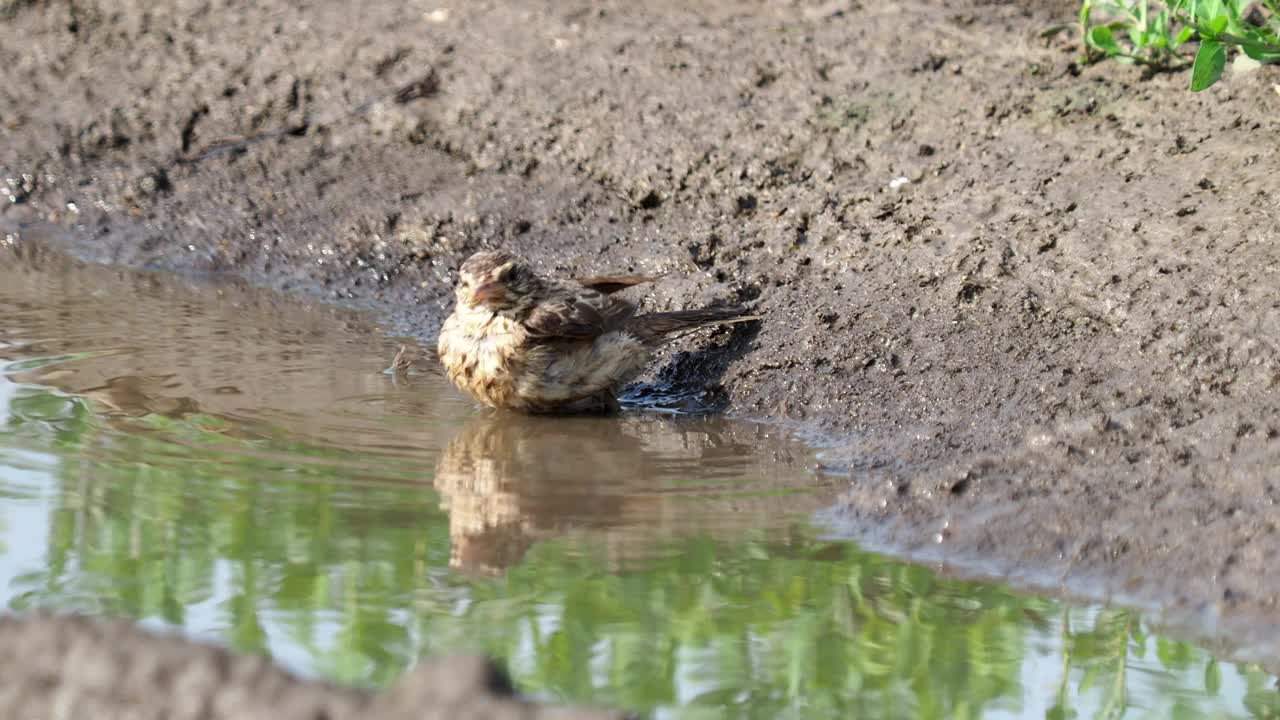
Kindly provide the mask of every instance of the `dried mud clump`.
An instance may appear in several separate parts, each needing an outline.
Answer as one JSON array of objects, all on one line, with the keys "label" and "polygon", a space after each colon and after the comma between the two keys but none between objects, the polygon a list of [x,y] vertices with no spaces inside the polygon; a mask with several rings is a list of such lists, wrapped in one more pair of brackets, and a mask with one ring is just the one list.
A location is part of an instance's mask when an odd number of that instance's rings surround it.
[{"label": "dried mud clump", "polygon": [[25,617],[0,617],[0,718],[62,718],[188,720],[446,720],[603,720],[623,718],[621,714],[538,705],[516,697],[506,675],[490,662],[478,657],[442,658],[422,663],[382,694],[295,678],[260,656],[241,656],[179,637],[146,632],[127,621],[36,612]]}]

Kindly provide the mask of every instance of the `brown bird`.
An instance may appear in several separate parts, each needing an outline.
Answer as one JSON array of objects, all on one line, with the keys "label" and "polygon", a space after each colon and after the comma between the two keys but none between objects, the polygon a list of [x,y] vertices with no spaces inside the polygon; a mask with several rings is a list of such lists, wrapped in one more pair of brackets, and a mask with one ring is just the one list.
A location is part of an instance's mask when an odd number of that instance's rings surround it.
[{"label": "brown bird", "polygon": [[445,322],[438,338],[438,355],[452,383],[490,407],[537,413],[617,410],[616,391],[643,371],[657,346],[679,332],[711,325],[756,320],[743,307],[719,307],[685,311],[638,314],[636,304],[613,296],[618,291],[654,279],[641,276],[604,277],[564,282],[543,278],[509,253],[483,250],[470,257],[460,268],[455,309]]}]

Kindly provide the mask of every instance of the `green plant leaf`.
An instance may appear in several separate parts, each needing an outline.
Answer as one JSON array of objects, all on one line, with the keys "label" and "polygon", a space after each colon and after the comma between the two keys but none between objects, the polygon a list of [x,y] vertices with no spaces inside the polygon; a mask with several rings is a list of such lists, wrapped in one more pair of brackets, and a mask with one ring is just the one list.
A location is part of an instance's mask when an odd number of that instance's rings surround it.
[{"label": "green plant leaf", "polygon": [[1245,27],[1236,36],[1229,39],[1232,43],[1238,45],[1246,55],[1255,60],[1261,61],[1264,56],[1280,54],[1280,39],[1270,33],[1251,27]]},{"label": "green plant leaf", "polygon": [[1094,26],[1089,33],[1089,40],[1091,45],[1109,54],[1118,54],[1122,52],[1118,44],[1115,40],[1111,29],[1105,26]]},{"label": "green plant leaf", "polygon": [[1225,67],[1225,48],[1216,40],[1203,39],[1194,59],[1190,88],[1192,92],[1199,92],[1209,87],[1219,80]]},{"label": "green plant leaf", "polygon": [[1267,46],[1258,43],[1245,41],[1239,45],[1244,54],[1253,60],[1261,62],[1263,58],[1267,55]]},{"label": "green plant leaf", "polygon": [[1224,7],[1228,21],[1227,27],[1234,33],[1240,33],[1242,30],[1239,4],[1234,2],[1227,2],[1225,8]]},{"label": "green plant leaf", "polygon": [[1176,49],[1189,40],[1194,35],[1194,29],[1190,26],[1184,26],[1174,39],[1171,45],[1171,49]]},{"label": "green plant leaf", "polygon": [[1205,668],[1205,677],[1204,679],[1206,692],[1212,695],[1218,695],[1221,689],[1221,670],[1216,660],[1210,659]]},{"label": "green plant leaf", "polygon": [[1198,21],[1209,21],[1221,17],[1225,18],[1225,9],[1223,0],[1201,0],[1198,3],[1193,5],[1195,17],[1194,19]]}]

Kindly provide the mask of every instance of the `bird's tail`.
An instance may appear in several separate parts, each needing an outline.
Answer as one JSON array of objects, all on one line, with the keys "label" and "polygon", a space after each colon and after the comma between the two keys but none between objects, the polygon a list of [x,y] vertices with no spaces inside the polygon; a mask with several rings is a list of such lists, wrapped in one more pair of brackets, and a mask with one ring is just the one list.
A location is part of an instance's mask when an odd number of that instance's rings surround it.
[{"label": "bird's tail", "polygon": [[714,325],[738,323],[759,320],[759,316],[751,314],[748,308],[740,306],[732,307],[714,307],[695,310],[664,312],[641,315],[633,320],[633,327],[637,333],[647,340],[656,341],[668,338],[674,334]]}]

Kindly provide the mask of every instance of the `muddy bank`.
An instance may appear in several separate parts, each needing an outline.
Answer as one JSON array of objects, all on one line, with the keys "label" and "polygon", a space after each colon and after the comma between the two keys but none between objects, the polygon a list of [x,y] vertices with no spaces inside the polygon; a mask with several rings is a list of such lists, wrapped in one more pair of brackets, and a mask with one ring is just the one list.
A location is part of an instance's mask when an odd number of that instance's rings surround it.
[{"label": "muddy bank", "polygon": [[13,3],[0,23],[0,169],[8,196],[3,223],[51,221],[71,228],[75,252],[95,259],[188,271],[232,272],[257,282],[376,309],[398,329],[431,339],[448,305],[451,276],[461,259],[479,247],[511,247],[549,272],[669,272],[644,300],[658,310],[723,299],[755,302],[768,319],[757,335],[719,334],[679,349],[657,376],[735,413],[794,421],[843,439],[838,454],[851,468],[850,490],[832,523],[841,532],[1000,575],[1086,581],[1083,591],[1184,609],[1201,617],[1244,610],[1259,629],[1279,615],[1280,577],[1271,570],[1280,545],[1277,371],[1280,107],[1276,72],[1262,70],[1190,96],[1184,73],[1144,78],[1131,67],[1077,67],[1070,32],[1043,37],[1042,30],[1073,19],[1071,3],[912,3],[680,4],[404,3],[356,10],[347,3],[189,2],[164,3]]},{"label": "muddy bank", "polygon": [[0,715],[15,718],[69,717],[120,718],[172,718],[313,720],[317,718],[375,718],[380,720],[440,718],[583,720],[622,718],[622,714],[536,705],[517,698],[504,671],[476,657],[441,658],[421,664],[383,694],[296,678],[261,657],[237,655],[172,635],[147,632],[129,622],[70,615],[38,614],[0,617]]}]

